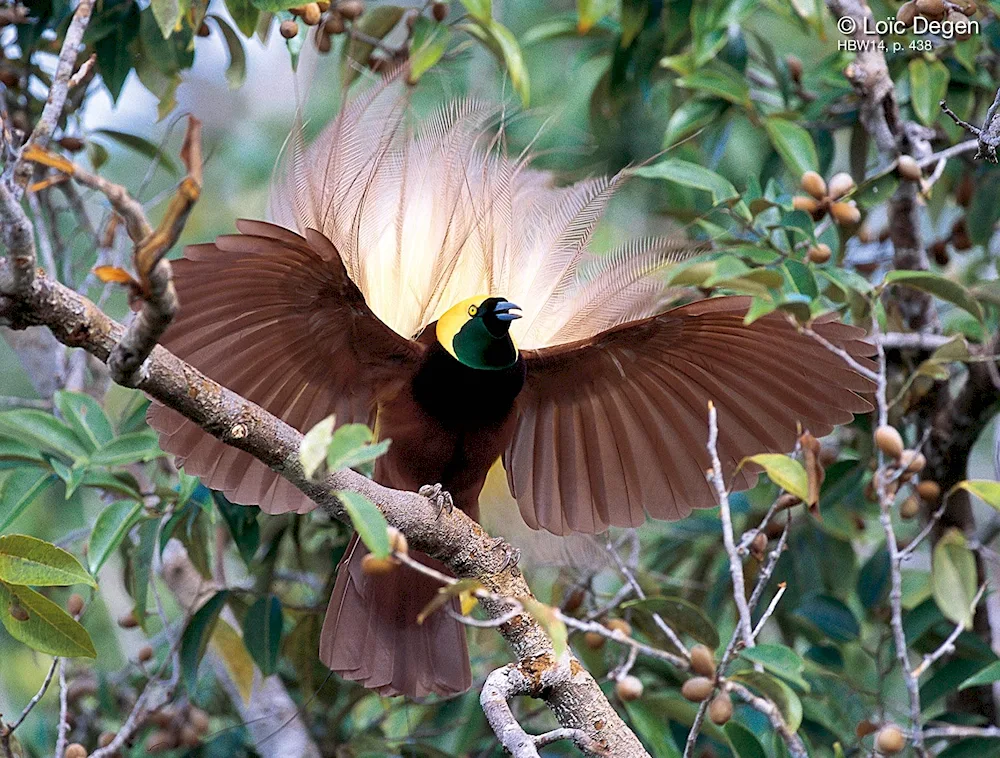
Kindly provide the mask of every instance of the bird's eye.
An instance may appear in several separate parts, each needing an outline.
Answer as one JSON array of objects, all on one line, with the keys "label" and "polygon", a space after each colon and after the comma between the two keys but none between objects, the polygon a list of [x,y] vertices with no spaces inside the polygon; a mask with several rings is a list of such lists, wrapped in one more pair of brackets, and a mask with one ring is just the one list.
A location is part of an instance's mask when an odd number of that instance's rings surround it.
[{"label": "bird's eye", "polygon": [[475,317],[478,311],[477,306],[473,305],[468,308],[468,313],[470,317]]}]

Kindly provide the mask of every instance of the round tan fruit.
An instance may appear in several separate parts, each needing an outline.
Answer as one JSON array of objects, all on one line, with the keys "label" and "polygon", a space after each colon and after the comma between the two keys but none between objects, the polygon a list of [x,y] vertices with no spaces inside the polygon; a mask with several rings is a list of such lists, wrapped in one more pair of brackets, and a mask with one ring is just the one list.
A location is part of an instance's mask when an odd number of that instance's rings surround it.
[{"label": "round tan fruit", "polygon": [[815,171],[807,171],[802,176],[800,182],[801,188],[814,198],[818,200],[824,199],[827,195],[827,185],[823,178]]},{"label": "round tan fruit", "polygon": [[911,181],[919,181],[923,175],[920,167],[916,160],[911,155],[902,155],[898,158],[897,165],[897,171],[902,178]]},{"label": "round tan fruit", "polygon": [[137,656],[139,661],[144,663],[149,661],[153,658],[154,652],[152,646],[146,645],[139,649]]},{"label": "round tan fruit", "polygon": [[823,264],[829,261],[832,255],[832,252],[830,247],[824,243],[818,243],[818,244],[809,248],[807,256],[809,261],[818,264]]},{"label": "round tan fruit", "polygon": [[612,618],[604,622],[605,627],[612,631],[620,631],[625,637],[631,637],[632,633],[632,627],[628,622],[622,619]]},{"label": "round tan fruit", "polygon": [[134,612],[130,612],[124,615],[119,618],[117,623],[121,628],[130,629],[135,628],[139,626],[139,622]]},{"label": "round tan fruit", "polygon": [[714,689],[714,681],[707,677],[700,676],[693,677],[684,682],[681,689],[682,696],[688,700],[694,702],[702,702],[710,696]]},{"label": "round tan fruit", "polygon": [[70,615],[75,617],[82,613],[84,606],[84,600],[82,596],[76,593],[72,593],[68,598],[66,608]]},{"label": "round tan fruit", "polygon": [[875,433],[875,442],[879,449],[886,455],[894,459],[899,459],[903,452],[904,447],[901,435],[895,428],[889,425],[879,426]]},{"label": "round tan fruit", "polygon": [[910,496],[901,503],[899,508],[900,516],[904,519],[911,519],[917,516],[920,511],[920,506],[917,497]]},{"label": "round tan fruit", "polygon": [[365,9],[365,4],[360,0],[343,0],[343,2],[338,3],[337,8],[341,15],[350,20],[354,20],[363,14]]},{"label": "round tan fruit", "polygon": [[188,719],[189,723],[199,735],[204,735],[209,731],[210,723],[209,715],[203,710],[193,706],[188,713]]},{"label": "round tan fruit", "polygon": [[842,197],[853,190],[856,186],[852,176],[844,171],[833,176],[830,181],[828,191],[831,199],[836,200]]},{"label": "round tan fruit", "polygon": [[780,495],[776,503],[776,510],[781,511],[789,509],[798,505],[802,502],[801,498],[791,493],[787,493],[787,492]]},{"label": "round tan fruit", "polygon": [[901,23],[906,27],[909,27],[913,22],[916,15],[916,3],[912,0],[907,1],[898,10],[896,16],[896,20]]},{"label": "round tan fruit", "polygon": [[448,7],[447,3],[441,2],[435,2],[432,6],[432,14],[434,19],[439,22],[444,21],[448,14]]},{"label": "round tan fruit", "polygon": [[768,541],[767,535],[763,532],[759,532],[751,542],[749,549],[752,556],[759,561],[763,561],[764,559]]},{"label": "round tan fruit", "polygon": [[908,450],[904,450],[900,460],[906,467],[906,472],[913,474],[920,473],[926,466],[927,461],[924,455],[918,451]]},{"label": "round tan fruit", "polygon": [[711,702],[709,706],[709,717],[714,724],[721,726],[728,722],[732,716],[733,712],[733,703],[728,693],[724,692],[720,692]]},{"label": "round tan fruit", "polygon": [[345,26],[343,17],[337,12],[332,12],[327,17],[323,29],[329,35],[337,35],[343,33],[346,27]]},{"label": "round tan fruit", "polygon": [[314,37],[314,42],[319,53],[326,54],[330,52],[332,48],[332,43],[330,34],[325,31],[322,27],[317,27]]},{"label": "round tan fruit", "polygon": [[279,28],[279,32],[283,38],[288,39],[295,38],[299,32],[298,24],[292,20],[286,20],[281,22]]},{"label": "round tan fruit", "polygon": [[916,490],[921,499],[932,504],[937,502],[941,495],[941,486],[935,481],[926,479],[919,482],[916,486]]},{"label": "round tan fruit", "polygon": [[151,733],[146,743],[146,751],[150,754],[156,754],[169,751],[177,747],[178,743],[177,736],[170,731],[162,730],[158,730]]},{"label": "round tan fruit", "polygon": [[879,752],[888,755],[896,754],[902,751],[906,744],[906,739],[902,731],[896,725],[886,725],[880,729],[875,739],[875,746]]},{"label": "round tan fruit", "polygon": [[78,743],[73,743],[68,745],[64,754],[64,758],[87,758],[88,753],[85,747]]},{"label": "round tan fruit", "polygon": [[27,610],[19,603],[15,601],[9,607],[9,612],[12,618],[20,622],[25,622],[29,620],[30,616]]},{"label": "round tan fruit", "polygon": [[830,207],[830,213],[836,223],[842,225],[856,224],[860,221],[861,215],[860,211],[854,203],[846,202],[833,202]]},{"label": "round tan fruit", "polygon": [[944,15],[945,11],[945,4],[944,0],[915,0],[916,11],[920,14],[932,19],[937,19]]},{"label": "round tan fruit", "polygon": [[633,701],[639,699],[643,693],[643,684],[638,678],[632,675],[628,675],[618,680],[615,687],[617,696],[623,701]]},{"label": "round tan fruit", "polygon": [[[713,654],[709,648],[702,644],[696,644],[690,649],[691,659],[691,668],[693,672],[704,677],[711,678],[715,677],[716,665]],[[766,545],[766,536],[764,541]]]},{"label": "round tan fruit", "polygon": [[181,728],[179,736],[179,742],[181,746],[192,748],[198,746],[201,742],[200,736],[190,724],[188,724]]},{"label": "round tan fruit", "polygon": [[310,26],[315,26],[321,21],[322,13],[318,4],[314,2],[303,5],[301,15],[304,22],[305,23]]},{"label": "round tan fruit", "polygon": [[388,574],[396,568],[396,562],[391,558],[381,558],[369,553],[362,558],[361,567],[364,573],[372,576]]},{"label": "round tan fruit", "polygon": [[80,137],[67,136],[60,139],[58,143],[61,147],[69,152],[74,153],[81,151],[85,146],[84,142]]},{"label": "round tan fruit", "polygon": [[98,743],[101,748],[106,747],[112,743],[116,737],[116,733],[112,731],[105,731],[100,734],[98,739]]},{"label": "round tan fruit", "polygon": [[825,205],[811,197],[805,196],[794,196],[792,204],[794,209],[803,211],[810,214],[814,219],[824,212]]},{"label": "round tan fruit", "polygon": [[586,632],[584,635],[584,643],[590,650],[598,650],[602,648],[606,641],[606,637],[598,632]]}]

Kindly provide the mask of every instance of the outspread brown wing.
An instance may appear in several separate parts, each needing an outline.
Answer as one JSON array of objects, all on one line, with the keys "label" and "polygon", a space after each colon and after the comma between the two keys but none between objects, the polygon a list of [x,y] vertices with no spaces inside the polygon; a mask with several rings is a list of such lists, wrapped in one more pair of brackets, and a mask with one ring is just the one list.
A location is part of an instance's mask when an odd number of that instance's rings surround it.
[{"label": "outspread brown wing", "polygon": [[[259,221],[237,221],[240,234],[219,237],[215,243],[187,247],[184,258],[173,263],[174,280],[181,306],[179,317],[164,334],[163,345],[210,376],[303,432],[333,412],[339,424],[351,422],[371,423],[375,392],[387,383],[405,376],[418,364],[424,347],[397,334],[376,317],[349,276],[334,245],[318,232],[308,231],[305,238],[286,229]],[[313,503],[287,481],[248,454],[220,442],[175,412],[154,402],[148,414],[149,423],[159,432],[162,449],[177,455],[185,470],[240,504],[258,504],[268,513],[311,510]]]},{"label": "outspread brown wing", "polygon": [[[680,519],[694,508],[715,506],[717,501],[704,473],[710,466],[707,450],[709,399],[717,406],[720,431],[718,449],[728,483],[742,457],[762,452],[789,452],[797,440],[797,423],[818,437],[873,407],[861,395],[873,392],[872,384],[814,339],[800,333],[780,314],[770,314],[745,327],[743,320],[750,298],[726,297],[700,301],[612,329],[584,341],[522,352],[527,364],[527,383],[519,399],[517,429],[503,459],[512,492],[528,525],[560,534],[571,532],[597,533],[611,526],[638,526],[647,514],[658,519]],[[867,364],[873,347],[863,340],[863,331],[829,317],[816,320],[814,330]],[[752,487],[758,474],[743,468],[732,483],[737,490]]]}]

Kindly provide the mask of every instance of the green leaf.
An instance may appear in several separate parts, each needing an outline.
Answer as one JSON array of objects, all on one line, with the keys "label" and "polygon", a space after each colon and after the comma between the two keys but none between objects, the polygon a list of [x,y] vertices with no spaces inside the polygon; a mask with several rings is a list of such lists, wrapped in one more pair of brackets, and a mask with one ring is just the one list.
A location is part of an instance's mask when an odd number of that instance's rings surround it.
[{"label": "green leaf", "polygon": [[926,125],[932,124],[941,112],[938,104],[946,97],[950,74],[945,64],[937,60],[929,63],[924,57],[915,57],[909,61],[910,97],[912,107],[919,120]]},{"label": "green leaf", "polygon": [[357,468],[373,462],[387,451],[391,441],[387,439],[374,443],[374,435],[371,429],[363,424],[345,424],[334,431],[327,453],[326,462],[329,471],[337,471],[349,468]]},{"label": "green leaf", "polygon": [[814,595],[804,599],[794,611],[794,615],[808,622],[818,630],[834,641],[847,642],[855,640],[860,636],[860,626],[852,611],[841,601],[831,596],[825,595]]},{"label": "green leaf", "polygon": [[[10,585],[0,582],[0,621],[13,638],[42,653],[55,656],[71,658],[79,657],[96,658],[96,650],[88,632],[61,607],[39,593],[27,587]],[[20,606],[21,614],[26,613],[27,617],[24,621],[14,617],[10,611],[16,606]]]},{"label": "green leaf", "polygon": [[159,519],[150,519],[140,523],[137,529],[138,543],[134,548],[128,552],[130,570],[125,572],[128,591],[134,602],[134,613],[141,626],[145,631],[147,615],[146,611],[149,586],[150,570],[156,545],[156,537],[159,526]]},{"label": "green leaf", "polygon": [[567,648],[567,630],[564,623],[558,616],[555,608],[545,604],[532,597],[520,597],[518,599],[526,610],[542,627],[552,642],[554,656],[558,659],[564,654]]},{"label": "green leaf", "polygon": [[630,724],[643,744],[654,758],[681,758],[682,754],[671,736],[670,729],[665,728],[663,714],[644,699],[623,702]]},{"label": "green leaf", "polygon": [[577,12],[578,18],[577,29],[580,34],[586,34],[599,21],[614,10],[616,3],[614,0],[577,0]]},{"label": "green leaf", "polygon": [[772,144],[793,176],[797,179],[808,170],[817,170],[819,161],[815,145],[809,132],[801,126],[788,120],[772,117],[765,121],[766,130]]},{"label": "green leaf", "polygon": [[970,687],[989,685],[994,683],[1000,681],[1000,661],[994,661],[972,676],[966,679],[959,685],[958,689],[963,690]]},{"label": "green leaf", "polygon": [[451,30],[448,26],[421,15],[414,25],[410,51],[408,80],[409,84],[414,84],[441,59],[447,47],[451,34]]},{"label": "green leaf", "polygon": [[494,20],[489,20],[471,24],[463,24],[458,27],[483,42],[506,67],[508,75],[515,90],[519,95],[523,105],[527,107],[530,102],[530,84],[528,71],[524,63],[519,43],[511,32],[502,24]]},{"label": "green leaf", "polygon": [[888,272],[884,279],[885,284],[893,284],[906,286],[927,292],[945,301],[964,309],[979,321],[983,322],[983,314],[981,306],[969,291],[960,284],[941,275],[930,271],[919,271],[897,270]]},{"label": "green leaf", "polygon": [[462,4],[466,9],[472,18],[484,24],[489,24],[492,15],[491,0],[461,0]]},{"label": "green leaf", "polygon": [[969,547],[963,534],[955,528],[948,530],[934,547],[932,563],[932,586],[934,599],[942,614],[955,624],[962,624],[967,629],[971,629],[974,612],[972,602],[977,590],[977,574],[975,556]]},{"label": "green leaf", "polygon": [[103,135],[122,146],[140,154],[152,161],[156,161],[171,173],[177,175],[179,171],[176,162],[160,148],[160,146],[138,135],[107,128],[94,129],[92,134]]},{"label": "green leaf", "polygon": [[211,597],[192,617],[182,635],[180,647],[180,657],[182,676],[189,693],[194,693],[199,665],[213,632],[220,613],[228,598],[229,590],[222,590]]},{"label": "green leaf", "polygon": [[88,451],[83,443],[68,425],[50,414],[40,410],[30,409],[19,409],[0,413],[0,429],[6,434],[36,445],[41,449],[60,454],[75,459],[86,457]]},{"label": "green leaf", "polygon": [[166,39],[170,37],[178,23],[181,17],[182,9],[180,0],[151,0],[150,5],[153,13],[163,37]]},{"label": "green leaf", "polygon": [[226,8],[241,33],[248,38],[252,37],[256,29],[260,14],[260,10],[251,3],[250,0],[225,0]]},{"label": "green leaf", "polygon": [[390,553],[390,544],[387,530],[388,525],[382,512],[365,495],[351,491],[341,490],[334,493],[342,501],[351,520],[354,529],[370,552],[378,558],[388,557]]},{"label": "green leaf", "polygon": [[653,164],[635,169],[633,174],[650,179],[662,179],[693,188],[709,192],[715,205],[739,197],[739,193],[730,182],[718,174],[694,163],[674,158],[668,158]]},{"label": "green leaf", "polygon": [[801,677],[804,669],[804,661],[795,651],[785,645],[761,644],[751,648],[745,648],[740,654],[743,658],[762,665],[765,669],[795,684],[804,690],[809,691],[809,684]]},{"label": "green leaf", "polygon": [[261,509],[254,506],[244,506],[233,504],[221,493],[213,491],[212,495],[217,507],[228,527],[231,535],[245,563],[250,564],[260,545],[260,529],[257,519]]},{"label": "green leaf", "polygon": [[651,596],[644,599],[633,600],[622,604],[622,609],[632,609],[651,614],[657,613],[676,630],[685,633],[714,650],[720,643],[718,632],[714,624],[701,608],[680,597],[668,596]]},{"label": "green leaf", "polygon": [[20,468],[13,471],[0,486],[0,532],[6,529],[43,491],[57,480],[56,476],[46,471],[33,468]]},{"label": "green leaf", "polygon": [[723,729],[736,758],[767,758],[765,750],[753,732],[742,724],[734,720],[730,720]]},{"label": "green leaf", "polygon": [[229,63],[226,70],[226,77],[230,90],[240,89],[246,78],[246,69],[247,65],[246,54],[242,41],[226,20],[216,14],[210,14],[208,17],[213,19],[218,26],[224,38],[229,56]]},{"label": "green leaf", "polygon": [[243,627],[243,643],[263,675],[268,677],[276,671],[279,657],[283,624],[281,601],[272,594],[260,598],[252,605],[246,615]]},{"label": "green leaf", "polygon": [[139,487],[134,477],[126,472],[119,471],[114,473],[106,471],[88,469],[83,473],[82,485],[101,489],[134,499],[141,499],[142,495]]},{"label": "green leaf", "polygon": [[664,149],[669,149],[682,140],[718,119],[723,112],[726,106],[716,100],[705,100],[691,99],[681,104],[671,115],[667,125],[662,145]]},{"label": "green leaf", "polygon": [[117,101],[124,83],[133,67],[133,55],[131,44],[139,33],[139,14],[138,5],[134,3],[124,3],[119,6],[122,10],[118,15],[117,23],[113,24],[110,33],[100,38],[94,45],[97,58],[97,65],[103,81],[112,97],[113,101]]},{"label": "green leaf", "polygon": [[213,652],[219,657],[245,703],[249,703],[253,688],[254,674],[254,662],[240,636],[232,626],[224,619],[217,619],[211,634],[210,642]]},{"label": "green leaf", "polygon": [[87,558],[91,573],[96,575],[109,557],[115,551],[129,531],[142,516],[142,502],[135,500],[121,500],[108,505],[98,516],[89,540]]},{"label": "green leaf", "polygon": [[719,62],[715,62],[709,67],[701,68],[676,80],[678,86],[703,92],[738,105],[749,106],[750,102],[749,93],[749,87],[744,77],[733,69]]},{"label": "green leaf", "polygon": [[9,535],[0,537],[0,581],[14,585],[53,586],[67,586],[77,584],[86,584],[96,589],[97,585],[93,578],[72,554],[53,544],[31,536],[23,535]]},{"label": "green leaf", "polygon": [[803,715],[802,704],[799,698],[788,685],[766,672],[747,671],[731,675],[731,679],[744,683],[772,701],[777,706],[790,730],[797,731],[801,724]]},{"label": "green leaf", "polygon": [[1000,482],[987,480],[964,480],[955,485],[952,491],[959,489],[963,489],[971,493],[981,499],[993,508],[1000,510]]},{"label": "green leaf", "polygon": [[114,432],[111,424],[99,403],[93,398],[85,394],[59,390],[54,395],[54,401],[63,419],[73,430],[79,439],[92,450],[104,445],[114,437]]},{"label": "green leaf", "polygon": [[0,461],[46,464],[46,459],[36,447],[29,445],[12,438],[0,436]]},{"label": "green leaf", "polygon": [[307,478],[312,478],[320,468],[326,458],[328,449],[331,441],[336,420],[334,415],[330,415],[319,422],[304,435],[299,452],[300,461],[303,467],[304,473]]},{"label": "green leaf", "polygon": [[156,435],[148,432],[135,432],[125,434],[110,441],[94,453],[90,458],[91,464],[105,466],[122,466],[134,463],[150,461],[165,455],[159,446]]},{"label": "green leaf", "polygon": [[796,496],[811,505],[815,503],[809,502],[808,476],[803,466],[797,461],[785,455],[779,454],[759,454],[743,459],[742,463],[751,462],[763,468],[773,482],[786,491]]}]

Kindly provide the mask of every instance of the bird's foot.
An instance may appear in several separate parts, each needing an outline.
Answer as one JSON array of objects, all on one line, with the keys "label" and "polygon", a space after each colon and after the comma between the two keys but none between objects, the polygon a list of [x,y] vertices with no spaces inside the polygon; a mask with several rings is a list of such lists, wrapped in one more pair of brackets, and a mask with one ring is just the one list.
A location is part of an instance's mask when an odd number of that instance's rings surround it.
[{"label": "bird's foot", "polygon": [[504,555],[504,562],[500,570],[502,572],[512,565],[517,566],[521,554],[519,549],[506,542],[503,537],[496,537],[491,540],[492,544],[492,549],[496,550],[498,549],[502,551]]},{"label": "bird's foot", "polygon": [[439,519],[442,513],[446,512],[450,515],[454,508],[454,502],[450,493],[445,490],[440,483],[421,486],[417,493],[427,498],[437,509],[437,516]]}]

